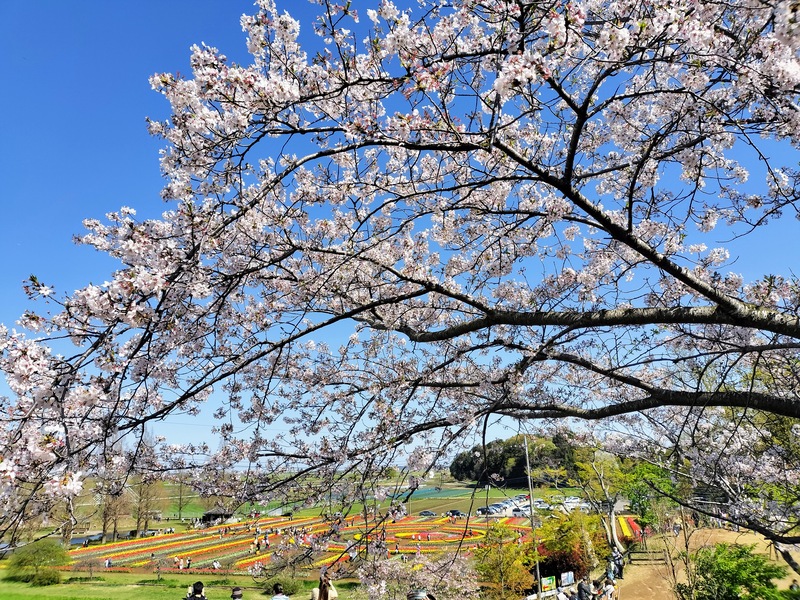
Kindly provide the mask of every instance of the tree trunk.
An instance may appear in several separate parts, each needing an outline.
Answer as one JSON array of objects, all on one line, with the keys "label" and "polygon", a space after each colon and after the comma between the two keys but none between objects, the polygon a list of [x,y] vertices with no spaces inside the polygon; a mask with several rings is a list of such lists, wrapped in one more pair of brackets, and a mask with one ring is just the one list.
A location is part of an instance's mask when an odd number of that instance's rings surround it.
[{"label": "tree trunk", "polygon": [[74,522],[71,516],[63,522],[65,523],[62,526],[62,544],[65,548],[69,549],[71,544],[73,534],[74,526]]},{"label": "tree trunk", "polygon": [[104,505],[102,516],[101,535],[101,543],[104,544],[107,542],[109,524],[111,519],[108,511],[107,506]]},{"label": "tree trunk", "polygon": [[800,564],[796,561],[788,550],[781,545],[776,543],[774,546],[776,550],[780,555],[787,563],[788,566],[796,573],[800,576]]},{"label": "tree trunk", "polygon": [[609,528],[608,532],[609,536],[609,543],[610,547],[616,547],[620,552],[624,552],[626,549],[619,540],[617,525],[616,513],[613,505],[611,505],[608,512],[607,517],[609,524]]}]

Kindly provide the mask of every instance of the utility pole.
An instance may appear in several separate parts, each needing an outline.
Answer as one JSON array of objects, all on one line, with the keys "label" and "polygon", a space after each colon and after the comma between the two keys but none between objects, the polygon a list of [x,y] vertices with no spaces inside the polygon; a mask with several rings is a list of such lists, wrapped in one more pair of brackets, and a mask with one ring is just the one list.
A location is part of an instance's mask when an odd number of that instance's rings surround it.
[{"label": "utility pole", "polygon": [[530,467],[527,434],[523,434],[523,439],[526,463],[526,475],[529,493],[529,514],[532,538],[533,538],[534,550],[536,553],[536,570],[537,592],[537,599],[542,599],[542,594],[541,579],[539,565],[538,548],[536,536],[536,527],[534,523],[534,515],[533,500],[532,485],[530,475]]}]

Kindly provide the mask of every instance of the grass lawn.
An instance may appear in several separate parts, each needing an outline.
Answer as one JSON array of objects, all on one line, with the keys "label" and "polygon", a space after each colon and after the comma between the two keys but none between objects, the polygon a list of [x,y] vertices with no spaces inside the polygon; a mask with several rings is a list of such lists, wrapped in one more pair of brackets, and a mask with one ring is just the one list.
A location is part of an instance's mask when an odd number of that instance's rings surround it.
[{"label": "grass lawn", "polygon": [[[172,576],[164,577],[159,581],[154,577],[139,573],[103,573],[100,579],[92,581],[69,581],[73,575],[86,575],[82,573],[63,572],[61,584],[44,587],[33,587],[26,583],[11,582],[0,578],[0,598],[7,600],[139,600],[145,598],[149,600],[178,600],[185,598],[188,586],[198,580],[198,575]],[[232,586],[239,586],[245,589],[245,598],[250,600],[263,598],[261,589],[250,576],[232,576],[228,578],[199,578],[206,584],[206,596],[211,600],[228,600]],[[311,594],[302,592],[297,595],[298,600],[305,598]]]},{"label": "grass lawn", "polygon": [[[187,586],[197,580],[197,576],[169,577],[158,582],[154,579],[143,579],[141,574],[104,574],[102,581],[68,581],[71,573],[64,573],[64,581],[58,585],[43,587],[33,587],[25,583],[11,582],[0,578],[0,599],[5,600],[179,600],[186,598]],[[229,600],[232,586],[239,586],[244,588],[244,600],[263,600],[272,597],[272,592],[266,593],[251,577],[235,576],[227,580],[211,579],[203,580],[206,586],[205,594],[209,600]],[[341,600],[348,600],[351,596],[350,590],[358,584],[348,581],[337,583],[337,588]],[[316,583],[312,581],[304,581],[305,588],[292,595],[293,600],[305,600],[310,597],[310,590]]]},{"label": "grass lawn", "polygon": [[[127,583],[116,577],[105,577],[103,581],[91,582],[66,582],[58,585],[43,587],[33,587],[28,584],[0,580],[0,597],[4,600],[140,600],[144,598],[151,600],[179,600],[186,597],[187,586],[197,579],[186,578],[185,584],[174,580],[166,581],[167,585]],[[211,600],[228,600],[232,585],[213,585],[209,581],[206,588],[206,595]],[[262,590],[257,588],[247,589],[246,599],[262,598]],[[236,582],[243,587],[248,584]],[[251,578],[248,585],[254,585]]]}]

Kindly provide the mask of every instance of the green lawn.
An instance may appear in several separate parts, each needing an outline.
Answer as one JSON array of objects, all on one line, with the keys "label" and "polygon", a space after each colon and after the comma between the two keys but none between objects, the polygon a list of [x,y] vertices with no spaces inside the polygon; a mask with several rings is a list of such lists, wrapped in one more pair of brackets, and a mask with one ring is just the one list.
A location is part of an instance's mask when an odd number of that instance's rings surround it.
[{"label": "green lawn", "polygon": [[[197,576],[171,576],[159,583],[155,581],[143,580],[141,574],[104,574],[102,581],[90,582],[68,582],[71,573],[64,573],[64,583],[46,587],[32,587],[28,584],[6,581],[0,577],[0,598],[6,600],[180,600],[186,596],[187,586],[197,580]],[[244,600],[262,600],[270,598],[272,593],[266,593],[250,577],[238,576],[227,581],[210,579],[203,580],[206,585],[206,596],[211,600],[229,600],[232,586],[236,585],[245,589]],[[351,599],[351,589],[355,584],[351,582],[342,582],[336,586],[342,600]],[[311,581],[306,581],[304,589],[292,595],[293,600],[305,600],[310,597],[310,590],[315,584]]]},{"label": "green lawn", "polygon": [[[171,585],[145,585],[126,582],[120,577],[107,577],[103,581],[90,583],[84,582],[66,583],[45,587],[32,587],[28,584],[0,580],[0,597],[4,600],[141,600],[145,598],[149,600],[179,600],[186,597],[187,588],[196,578],[185,578],[185,583],[178,584],[174,579]],[[207,584],[206,595],[211,600],[225,600],[230,598],[231,585],[224,586]],[[243,586],[250,586],[245,597],[250,599],[262,598],[261,590],[254,587],[253,579],[236,584]]]}]

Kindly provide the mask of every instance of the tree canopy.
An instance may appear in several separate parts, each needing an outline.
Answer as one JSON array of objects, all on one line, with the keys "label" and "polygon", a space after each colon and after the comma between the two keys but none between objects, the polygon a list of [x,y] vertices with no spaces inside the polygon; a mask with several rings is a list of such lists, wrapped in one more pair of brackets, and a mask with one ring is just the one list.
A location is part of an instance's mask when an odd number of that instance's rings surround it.
[{"label": "tree canopy", "polygon": [[[450,474],[457,479],[527,488],[528,475],[538,484],[543,483],[551,484],[557,487],[567,483],[570,474],[575,475],[574,450],[564,435],[557,435],[551,440],[545,437],[537,437],[530,439],[525,436],[516,436],[503,440],[494,440],[484,444],[477,444],[469,450],[458,453],[450,464]],[[530,466],[530,473],[526,467],[525,443],[528,447],[527,461]]]},{"label": "tree canopy", "polygon": [[712,547],[702,548],[695,553],[687,583],[677,583],[674,588],[678,600],[777,600],[782,597],[774,580],[785,576],[786,568],[769,562],[768,557],[754,552],[754,546],[718,544]]},{"label": "tree canopy", "polygon": [[[16,580],[36,582],[43,571],[51,571],[56,567],[70,564],[70,558],[66,549],[56,541],[51,539],[44,539],[21,546],[13,551],[8,560],[8,577]],[[52,577],[42,576],[40,581],[44,585],[58,582],[59,577],[57,573],[54,581]]]},{"label": "tree canopy", "polygon": [[[797,396],[800,286],[779,256],[761,256],[761,272],[736,272],[748,236],[770,235],[781,219],[797,216],[798,171],[791,161],[800,135],[797,4],[773,1],[671,2],[479,0],[424,1],[414,9],[392,3],[314,3],[300,22],[270,0],[259,0],[255,14],[241,18],[252,61],[235,65],[216,47],[194,46],[189,74],[156,73],[150,83],[171,105],[170,119],[148,123],[152,134],[163,139],[164,213],[160,219],[138,221],[131,207],[87,222],[82,242],[118,260],[119,268],[108,280],[65,295],[33,276],[26,289],[39,303],[20,319],[21,330],[0,331],[0,365],[13,395],[0,406],[0,529],[13,531],[22,518],[78,491],[87,473],[141,463],[152,469],[187,468],[201,458],[208,493],[227,493],[242,501],[270,497],[283,489],[312,503],[333,488],[380,496],[371,476],[396,463],[422,472],[496,418],[574,430],[627,454],[653,457],[669,469],[724,490],[725,513],[779,541],[796,541],[798,461],[753,415],[800,418]],[[220,449],[163,445],[150,453],[134,442],[125,456],[112,450],[112,440],[144,438],[146,425],[177,413],[198,413],[210,404],[219,422]],[[248,465],[246,481],[229,475],[232,465]],[[773,490],[768,500],[752,492],[761,486]]]}]

